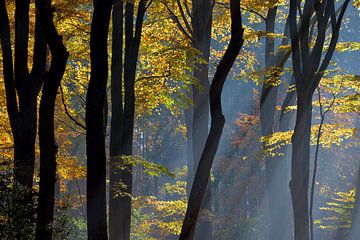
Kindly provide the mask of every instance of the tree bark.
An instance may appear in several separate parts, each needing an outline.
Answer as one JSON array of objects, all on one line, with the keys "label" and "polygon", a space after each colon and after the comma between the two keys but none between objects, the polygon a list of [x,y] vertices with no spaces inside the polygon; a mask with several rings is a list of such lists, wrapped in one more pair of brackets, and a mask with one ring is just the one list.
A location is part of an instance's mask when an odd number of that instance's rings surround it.
[{"label": "tree bark", "polygon": [[214,159],[221,136],[225,120],[222,113],[221,102],[221,97],[222,89],[228,74],[239,53],[243,43],[243,32],[240,8],[240,1],[236,0],[231,0],[231,18],[232,22],[231,27],[231,39],[228,47],[222,59],[219,64],[210,88],[210,100],[211,122],[210,131],[195,174],[194,183],[191,190],[187,209],[179,239],[184,239],[189,240],[193,239],[197,220],[204,197],[208,183],[212,164]]},{"label": "tree bark", "polygon": [[117,194],[119,190],[119,183],[121,182],[121,178],[119,174],[121,151],[121,144],[123,121],[122,81],[123,67],[122,59],[123,51],[123,0],[115,0],[113,3],[112,24],[113,22],[112,39],[112,54],[111,77],[111,105],[112,111],[110,137],[110,167],[109,172],[110,176],[109,205],[109,239],[111,240],[120,239],[121,233],[119,225],[119,219],[121,219],[121,213],[119,197]]},{"label": "tree bark", "polygon": [[[116,118],[114,124],[120,124],[113,134],[121,134],[120,136],[116,136],[117,140],[112,144],[112,154],[116,154],[116,165],[121,167],[116,170],[116,174],[112,182],[115,186],[117,181],[122,183],[125,187],[116,186],[111,191],[115,190],[120,194],[111,200],[112,207],[111,220],[111,227],[112,239],[126,240],[130,240],[131,214],[131,200],[133,175],[132,174],[132,164],[128,163],[126,158],[131,157],[133,150],[133,135],[135,115],[135,89],[136,69],[138,60],[138,56],[141,40],[142,27],[146,11],[152,1],[140,0],[138,5],[134,29],[134,3],[128,1],[125,6],[125,41],[124,77],[124,105],[122,111],[122,100],[119,99],[121,92],[121,83],[119,83],[119,78],[122,73],[117,72],[113,72],[114,76],[117,80],[113,88],[114,93],[119,95],[115,103],[117,108],[116,112]],[[120,64],[119,46],[117,46],[117,67],[123,67]],[[120,17],[117,15],[118,26],[121,31],[120,24]],[[115,39],[120,45],[120,35]]]},{"label": "tree bark", "polygon": [[[292,61],[297,93],[297,114],[295,128],[292,138],[292,164],[290,188],[292,198],[294,218],[294,234],[295,240],[309,240],[309,215],[308,196],[310,161],[309,157],[310,151],[310,139],[312,108],[312,97],[314,92],[328,67],[336,47],[339,36],[340,28],[349,0],[345,0],[337,17],[335,9],[335,0],[318,2],[314,2],[310,0],[305,1],[299,24],[297,18],[298,10],[298,0],[290,0],[289,20],[292,54]],[[314,45],[310,50],[311,33],[310,26],[311,17],[315,11],[317,26],[317,34]],[[327,29],[330,23],[332,33],[329,46],[322,58]]]},{"label": "tree bark", "polygon": [[9,21],[5,1],[0,2],[0,35],[3,54],[4,79],[5,83],[7,107],[14,143],[14,196],[21,196],[20,198],[15,197],[14,202],[17,209],[14,224],[16,226],[23,226],[31,229],[33,221],[33,201],[32,190],[34,170],[35,154],[35,145],[37,122],[37,97],[42,84],[40,75],[45,70],[46,50],[46,45],[40,27],[38,15],[36,15],[34,52],[32,72],[29,72],[28,65],[29,14],[29,0],[22,1],[18,0],[15,3],[15,46],[14,65],[13,62],[13,54],[11,49],[10,30]]},{"label": "tree bark", "polygon": [[311,127],[312,107],[311,102],[312,98],[308,96],[298,96],[296,124],[292,138],[292,145],[293,149],[292,154],[292,165],[291,172],[292,178],[290,182],[290,187],[292,198],[294,221],[294,232],[296,239],[307,240],[309,239],[309,226],[308,203],[309,174],[310,168],[309,164],[310,148],[310,137]]},{"label": "tree bark", "polygon": [[105,125],[104,120],[104,112],[108,71],[107,49],[108,35],[111,11],[112,1],[108,0],[100,1],[94,0],[94,9],[91,27],[90,46],[91,68],[91,76],[89,84],[86,101],[86,125],[87,129],[86,140],[87,164],[87,212],[88,240],[107,240],[107,234],[106,194],[106,164],[105,141],[104,129]]},{"label": "tree bark", "polygon": [[52,240],[54,205],[54,197],[56,178],[56,161],[57,147],[55,139],[54,118],[55,107],[57,92],[66,67],[68,54],[62,42],[62,37],[58,35],[57,31],[53,22],[51,6],[51,0],[39,0],[37,4],[38,6],[38,13],[40,17],[45,38],[51,52],[52,59],[50,69],[43,75],[44,83],[40,104],[39,113],[39,131],[40,153],[40,176],[39,193],[37,213],[36,239],[47,240]]}]

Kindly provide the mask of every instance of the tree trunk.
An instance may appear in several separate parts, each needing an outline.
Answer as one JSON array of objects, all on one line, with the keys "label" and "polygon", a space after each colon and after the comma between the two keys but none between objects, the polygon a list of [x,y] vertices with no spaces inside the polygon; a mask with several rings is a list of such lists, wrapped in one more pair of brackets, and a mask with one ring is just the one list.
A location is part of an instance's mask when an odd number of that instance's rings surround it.
[{"label": "tree trunk", "polygon": [[[280,186],[284,187],[280,194],[281,199],[282,203],[281,207],[282,211],[280,213],[283,219],[279,220],[282,224],[278,224],[277,229],[283,229],[281,232],[282,239],[291,239],[293,236],[293,220],[291,210],[291,197],[289,189],[287,184],[290,179],[290,164],[288,155],[289,151],[289,146],[285,145],[280,148],[281,155],[274,157],[274,161],[276,161],[277,165],[278,173],[282,174],[281,179],[278,179]],[[279,124],[278,128],[280,132],[288,131],[294,128],[293,124],[295,121],[295,111],[288,112],[288,107],[296,104],[296,94],[295,90],[287,93],[284,100],[281,111],[280,115]],[[290,81],[290,86],[294,84],[294,80]]]},{"label": "tree trunk", "polygon": [[119,184],[121,180],[119,173],[121,152],[121,144],[123,121],[122,83],[123,61],[122,57],[123,53],[123,0],[115,0],[113,4],[112,23],[113,21],[112,44],[112,55],[111,78],[111,104],[112,112],[110,136],[110,167],[109,172],[110,176],[109,207],[109,239],[112,240],[121,239],[121,233],[119,225],[119,222],[121,218],[121,211],[120,207],[121,203],[119,196],[117,194],[119,190]]},{"label": "tree trunk", "polygon": [[91,27],[90,46],[91,68],[91,76],[88,88],[86,103],[86,122],[87,132],[86,136],[87,164],[87,212],[88,240],[96,240],[107,239],[107,225],[106,202],[106,163],[105,142],[104,129],[105,125],[104,120],[104,112],[108,71],[108,64],[107,45],[110,17],[111,13],[112,1],[109,0],[99,1],[94,0],[94,9]]},{"label": "tree trunk", "polygon": [[37,214],[36,239],[47,240],[52,240],[54,205],[54,197],[56,178],[56,162],[57,146],[55,140],[54,117],[56,97],[59,86],[65,70],[68,54],[62,42],[62,38],[58,34],[52,19],[51,5],[51,1],[47,0],[42,0],[38,5],[38,9],[41,20],[45,38],[51,51],[52,58],[50,70],[44,76],[44,84],[41,99],[39,113],[39,131],[40,153],[40,175],[39,194]]},{"label": "tree trunk", "polygon": [[291,175],[290,188],[292,199],[294,219],[294,228],[295,240],[309,240],[309,229],[308,198],[310,159],[310,139],[311,129],[312,107],[312,101],[311,94],[298,95],[297,110],[296,123],[294,133],[292,137],[292,162]]},{"label": "tree trunk", "polygon": [[[275,118],[278,87],[274,82],[273,79],[280,80],[275,70],[276,64],[274,60],[275,46],[274,40],[270,36],[266,36],[265,63],[265,77],[262,89],[260,108],[260,119],[262,135],[264,137],[272,135],[274,132],[274,128]],[[283,205],[281,190],[282,190],[281,175],[279,168],[281,164],[277,163],[275,158],[270,156],[265,156],[266,195],[268,207],[267,208],[267,220],[269,223],[266,233],[267,239],[277,239],[281,240],[282,231],[277,231],[278,226],[282,226],[281,222],[282,218],[278,211],[279,207]],[[266,29],[266,33],[270,34],[275,32],[275,22],[277,10],[276,6],[269,9],[265,21]],[[266,143],[263,143],[264,151],[266,148]]]},{"label": "tree trunk", "polygon": [[[192,0],[193,17],[191,22],[193,30],[193,47],[200,52],[200,58],[206,63],[196,63],[194,67],[194,77],[202,87],[201,91],[197,86],[193,85],[193,105],[192,136],[191,142],[192,144],[192,151],[193,171],[197,168],[207,138],[209,121],[209,99],[208,97],[210,85],[209,78],[209,66],[210,50],[212,21],[212,1],[208,0]],[[211,227],[211,223],[209,219],[201,218],[196,231],[195,232],[195,239],[206,239],[211,240],[211,235],[212,231]],[[204,200],[202,204],[202,212],[206,215],[206,211],[211,213],[211,181],[207,188]],[[194,172],[189,175],[194,177]]]},{"label": "tree trunk", "polygon": [[131,200],[133,175],[132,174],[132,164],[127,163],[127,159],[125,158],[131,157],[133,150],[133,135],[135,115],[135,86],[136,70],[141,39],[142,26],[148,2],[145,0],[140,0],[137,10],[137,14],[134,29],[134,3],[127,2],[125,6],[125,49],[124,72],[124,88],[125,92],[124,101],[124,108],[122,120],[123,122],[121,140],[121,144],[119,148],[119,163],[122,168],[118,170],[118,176],[125,188],[116,189],[121,192],[116,201],[116,209],[120,212],[118,220],[116,224],[118,229],[116,239],[126,240],[130,240],[131,214]]},{"label": "tree trunk", "polygon": [[180,236],[180,239],[184,239],[189,240],[193,239],[197,220],[207,187],[209,179],[211,168],[221,136],[225,120],[222,113],[221,102],[221,97],[222,89],[228,74],[239,53],[243,43],[243,32],[240,8],[240,1],[236,0],[231,0],[231,17],[232,21],[231,28],[231,39],[228,48],[219,64],[210,88],[210,99],[211,121],[210,131],[195,174],[194,183],[191,190],[187,209]]},{"label": "tree trunk", "polygon": [[[290,187],[292,197],[294,218],[294,230],[295,240],[309,240],[309,212],[308,199],[310,151],[310,142],[312,107],[312,96],[315,90],[318,86],[329,65],[337,44],[342,20],[350,0],[344,0],[343,4],[340,8],[338,15],[335,10],[335,0],[318,2],[315,6],[311,0],[305,1],[299,24],[297,18],[299,9],[297,0],[290,0],[289,17],[289,26],[291,39],[292,61],[297,93],[297,114],[295,128],[292,138],[292,165]],[[311,38],[309,38],[311,17],[315,11],[316,16],[317,26],[317,36],[312,48],[310,49]],[[326,34],[329,24],[332,32],[330,42],[323,57]]]},{"label": "tree trunk", "polygon": [[[277,239],[288,239],[288,232],[280,229],[289,224],[288,211],[283,211],[279,212],[278,209],[288,205],[288,201],[287,194],[288,190],[286,181],[287,165],[287,161],[279,157],[269,156],[265,156],[266,193],[267,203],[267,220],[269,224],[267,227],[266,236],[268,240]],[[271,36],[267,36],[266,40],[265,61],[265,78],[262,91],[260,110],[260,119],[262,131],[262,136],[271,136],[275,131],[275,120],[278,88],[280,77],[280,71],[282,71],[284,64],[290,55],[285,52],[281,52],[275,55],[275,45],[274,40]],[[270,34],[275,32],[275,23],[277,10],[276,6],[269,9],[265,20],[266,28],[266,33]],[[288,30],[286,25],[285,28],[285,35],[287,35]],[[287,40],[283,40],[282,45],[286,45]],[[265,142],[263,145],[264,150],[266,150]]]},{"label": "tree trunk", "polygon": [[15,62],[13,67],[13,56],[11,48],[10,28],[5,1],[0,2],[0,35],[3,54],[4,79],[5,83],[7,104],[7,109],[14,141],[14,203],[16,216],[14,216],[14,225],[26,227],[32,233],[34,209],[33,204],[32,191],[35,156],[35,145],[37,122],[37,98],[42,82],[40,76],[45,68],[46,50],[46,45],[43,39],[39,23],[38,15],[36,15],[34,52],[32,68],[32,72],[29,74],[28,63],[29,16],[29,0],[22,1],[18,0],[14,3],[16,7],[15,14]]}]

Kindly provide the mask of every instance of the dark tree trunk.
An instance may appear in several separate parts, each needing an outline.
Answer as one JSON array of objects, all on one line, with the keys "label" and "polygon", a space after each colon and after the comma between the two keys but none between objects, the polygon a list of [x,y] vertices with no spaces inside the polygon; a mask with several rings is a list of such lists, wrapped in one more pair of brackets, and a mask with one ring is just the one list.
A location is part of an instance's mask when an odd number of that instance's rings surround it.
[{"label": "dark tree trunk", "polygon": [[113,25],[112,38],[112,54],[111,77],[111,104],[112,112],[110,138],[110,167],[109,172],[110,176],[109,217],[109,239],[111,240],[120,239],[121,233],[119,225],[119,221],[121,218],[120,200],[117,194],[119,190],[119,184],[121,180],[119,173],[121,152],[121,144],[123,120],[122,84],[123,62],[122,64],[123,46],[123,0],[117,0],[113,2],[113,6],[112,21]]},{"label": "dark tree trunk", "polygon": [[34,168],[35,154],[36,122],[36,117],[37,105],[36,101],[37,95],[35,87],[28,88],[29,80],[29,73],[27,64],[28,52],[29,24],[29,0],[22,1],[18,0],[16,1],[15,22],[15,70],[14,74],[15,78],[15,85],[19,99],[19,113],[18,117],[21,123],[21,127],[17,127],[14,139],[14,178],[15,182],[30,189],[32,188]]},{"label": "dark tree trunk", "polygon": [[20,209],[15,210],[17,216],[14,216],[14,225],[32,228],[33,218],[33,206],[32,191],[35,156],[35,145],[37,122],[37,98],[42,82],[40,76],[45,69],[46,51],[46,45],[42,36],[38,16],[36,15],[34,52],[32,72],[29,74],[28,63],[29,16],[29,0],[22,1],[18,0],[14,3],[16,7],[15,14],[15,62],[13,67],[13,56],[11,48],[10,31],[9,21],[6,8],[5,1],[0,2],[0,22],[1,42],[3,54],[3,59],[4,75],[8,113],[14,141],[14,196],[21,196],[20,198],[15,197],[14,201],[15,207]]},{"label": "dark tree trunk", "polygon": [[222,89],[228,74],[239,53],[243,43],[243,32],[240,8],[240,1],[236,0],[231,0],[231,18],[232,22],[231,27],[231,39],[228,48],[219,64],[210,88],[210,100],[211,122],[210,131],[195,174],[194,183],[192,187],[186,212],[180,236],[180,239],[184,239],[189,240],[193,239],[197,220],[207,187],[209,179],[211,168],[217,149],[222,133],[223,128],[225,121],[222,111],[221,104],[221,97]]},{"label": "dark tree trunk", "polygon": [[309,226],[308,203],[309,174],[310,168],[309,169],[310,144],[311,123],[312,111],[311,96],[298,96],[296,123],[294,133],[292,137],[292,165],[291,172],[292,178],[290,183],[290,187],[292,198],[294,221],[294,233],[297,240],[309,240]]},{"label": "dark tree trunk", "polygon": [[[112,239],[130,240],[131,212],[131,205],[132,183],[133,179],[132,170],[132,164],[127,163],[126,158],[131,157],[133,150],[133,135],[135,115],[135,86],[136,70],[141,39],[142,27],[146,10],[149,6],[148,0],[141,0],[138,5],[136,20],[134,29],[134,3],[128,1],[125,6],[125,37],[124,82],[124,108],[122,111],[122,100],[118,99],[115,103],[118,107],[117,111],[121,111],[121,117],[119,112],[116,113],[116,124],[122,124],[115,134],[121,133],[120,137],[112,147],[117,148],[116,153],[119,158],[117,158],[117,165],[122,167],[117,169],[113,184],[115,185],[118,178],[125,187],[115,186],[115,190],[120,194],[111,200],[113,209],[110,211],[119,211],[111,214],[112,218],[111,230],[114,234]],[[120,94],[121,85],[121,77],[119,84],[119,78],[122,74],[117,72],[115,76],[117,81],[115,86],[117,89],[115,94]],[[117,63],[120,65],[120,57],[118,54]],[[120,19],[117,25],[120,29]],[[120,145],[116,146],[118,141],[120,141]],[[117,36],[118,43],[120,38]],[[117,97],[123,97],[120,95]]]},{"label": "dark tree trunk", "polygon": [[91,76],[88,88],[86,103],[86,125],[87,133],[86,137],[87,163],[87,214],[88,240],[96,240],[107,239],[107,225],[106,202],[106,164],[105,141],[104,130],[105,126],[104,119],[104,112],[108,71],[107,49],[109,25],[111,12],[112,0],[99,1],[94,0],[94,9],[91,27],[90,46],[91,68]]},{"label": "dark tree trunk", "polygon": [[50,70],[44,74],[43,78],[44,82],[41,99],[39,113],[39,131],[40,153],[40,175],[39,194],[37,214],[36,239],[43,240],[52,240],[52,228],[54,209],[54,197],[56,178],[56,162],[57,146],[55,140],[54,117],[56,97],[59,86],[65,70],[68,54],[62,42],[62,38],[58,34],[52,19],[51,1],[47,0],[38,0],[38,13],[39,13],[45,38],[51,52],[52,59],[51,63]]},{"label": "dark tree trunk", "polygon": [[[292,137],[292,164],[290,188],[293,206],[294,220],[294,234],[295,240],[309,240],[309,215],[308,196],[310,161],[309,157],[310,149],[310,141],[312,101],[313,94],[328,67],[336,47],[343,18],[350,0],[345,0],[338,15],[335,10],[335,1],[333,0],[318,2],[315,4],[310,0],[305,1],[299,24],[297,18],[299,9],[297,0],[290,0],[289,20],[292,54],[292,61],[296,86],[297,96],[297,115],[294,133]],[[310,39],[309,35],[311,35],[310,26],[311,17],[315,11],[316,18],[317,35],[314,43],[312,49],[310,49]],[[332,33],[329,46],[328,46],[323,58],[322,58],[327,29],[330,24]]]}]

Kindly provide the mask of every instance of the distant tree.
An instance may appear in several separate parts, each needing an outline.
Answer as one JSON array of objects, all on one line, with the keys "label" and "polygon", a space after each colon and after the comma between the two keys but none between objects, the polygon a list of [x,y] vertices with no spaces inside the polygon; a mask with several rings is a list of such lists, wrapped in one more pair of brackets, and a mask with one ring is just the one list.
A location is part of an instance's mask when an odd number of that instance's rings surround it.
[{"label": "distant tree", "polygon": [[194,236],[195,228],[201,205],[203,201],[210,175],[211,168],[222,133],[225,121],[222,111],[221,100],[221,93],[228,74],[240,51],[244,41],[243,36],[244,31],[242,25],[242,20],[239,0],[231,0],[230,4],[231,18],[231,39],[224,55],[218,66],[213,80],[210,87],[210,101],[211,123],[210,131],[196,171],[193,186],[192,186],[186,213],[181,232],[180,239],[192,240]]},{"label": "distant tree", "polygon": [[[291,49],[280,49],[289,43],[289,35],[288,22],[285,23],[284,37],[279,47],[277,49],[274,35],[275,34],[276,21],[278,14],[278,4],[275,0],[269,7],[265,19],[265,29],[266,33],[265,46],[265,75],[262,90],[260,104],[260,117],[262,136],[264,137],[269,136],[275,132],[276,126],[276,108],[280,83],[283,72],[284,66],[291,53]],[[268,240],[277,239],[287,239],[289,235],[290,231],[273,231],[289,223],[289,212],[285,206],[289,206],[287,196],[288,189],[286,183],[287,161],[282,161],[273,157],[265,154],[266,196],[268,203],[268,213],[269,227],[266,235]],[[278,207],[284,207],[284,211],[278,212]],[[266,143],[262,143],[265,150],[266,150]]]},{"label": "distant tree", "polygon": [[[336,16],[335,4],[334,0],[328,1],[306,0],[302,11],[299,7],[299,1],[295,0],[290,0],[289,22],[291,41],[293,66],[294,76],[297,94],[297,114],[295,128],[292,138],[292,166],[290,187],[292,198],[294,218],[294,232],[295,240],[309,240],[309,213],[308,198],[309,182],[310,160],[310,142],[312,111],[312,96],[327,68],[334,53],[339,36],[340,28],[349,0],[344,1],[338,16]],[[316,17],[316,38],[313,45],[311,37],[313,30],[310,26],[311,17],[315,13]],[[328,24],[330,24],[332,33],[330,43],[323,58],[323,55]],[[301,17],[299,24],[297,18],[299,10]],[[311,50],[309,46],[313,46]]]}]

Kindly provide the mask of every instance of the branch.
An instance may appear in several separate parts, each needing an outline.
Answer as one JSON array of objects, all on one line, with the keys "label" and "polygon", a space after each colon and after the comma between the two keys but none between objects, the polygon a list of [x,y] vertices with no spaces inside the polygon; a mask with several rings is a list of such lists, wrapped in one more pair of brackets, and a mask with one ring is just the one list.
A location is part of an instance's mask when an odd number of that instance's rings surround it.
[{"label": "branch", "polygon": [[187,0],[184,0],[184,3],[185,9],[189,17],[192,19],[193,17],[189,7],[188,2]]},{"label": "branch", "polygon": [[71,120],[78,126],[82,128],[84,130],[86,130],[86,128],[83,124],[78,121],[72,116],[68,110],[65,100],[62,86],[60,85],[61,96],[61,100],[64,107],[65,112],[66,114],[69,118]]},{"label": "branch", "polygon": [[167,9],[169,13],[171,18],[176,25],[177,25],[179,29],[189,40],[193,41],[193,39],[190,32],[189,34],[182,25],[180,21],[176,15],[164,1],[163,3],[164,5]]},{"label": "branch", "polygon": [[303,81],[302,78],[303,72],[302,74],[301,59],[300,53],[299,38],[299,34],[297,28],[297,0],[290,0],[289,21],[289,27],[291,42],[292,50],[292,54],[293,62],[292,60],[293,65],[293,69],[296,81],[295,81],[297,86],[303,85],[298,81]]},{"label": "branch", "polygon": [[182,19],[185,24],[185,26],[189,32],[191,36],[192,34],[193,36],[193,32],[189,22],[188,21],[186,17],[182,6],[180,0],[176,0],[178,6]]},{"label": "branch", "polygon": [[338,41],[341,24],[348,5],[350,1],[351,0],[345,0],[345,1],[341,8],[335,28],[333,29],[332,36],[330,42],[329,47],[321,64],[320,67],[317,72],[316,78],[315,78],[312,87],[311,85],[311,90],[315,90],[317,85],[318,85],[325,72],[325,71],[330,63],[331,59],[336,48],[337,43]]}]

